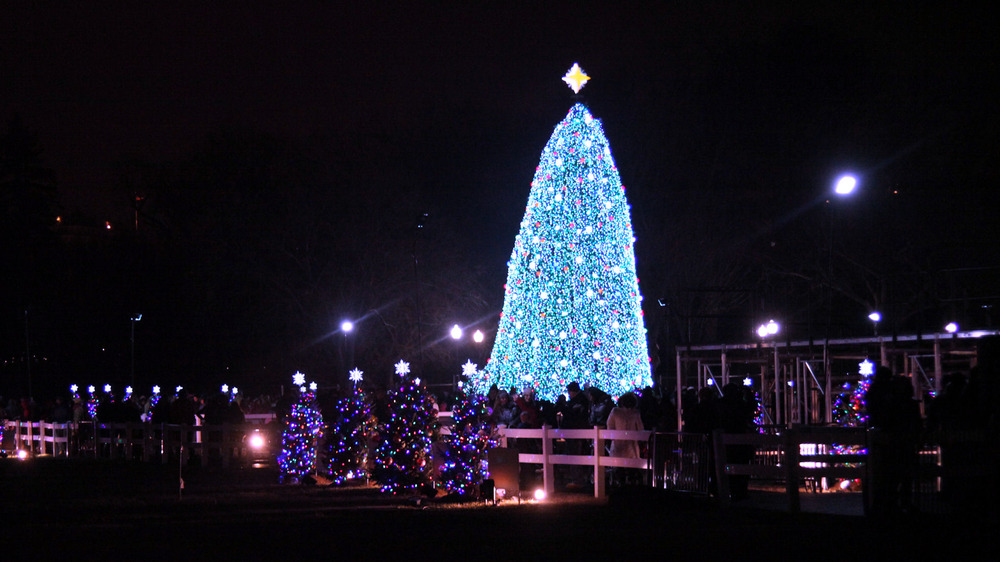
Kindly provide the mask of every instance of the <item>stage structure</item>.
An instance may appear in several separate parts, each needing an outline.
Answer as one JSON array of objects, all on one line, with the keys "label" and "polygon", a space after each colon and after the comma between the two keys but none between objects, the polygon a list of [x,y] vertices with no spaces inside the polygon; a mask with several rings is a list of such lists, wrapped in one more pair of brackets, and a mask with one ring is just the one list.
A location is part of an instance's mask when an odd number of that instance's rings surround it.
[{"label": "stage structure", "polygon": [[[832,423],[833,404],[845,385],[858,383],[865,360],[888,367],[896,374],[901,374],[911,378],[915,398],[920,400],[923,414],[927,399],[941,392],[943,376],[953,372],[966,373],[988,353],[997,354],[1000,349],[1000,330],[974,331],[812,341],[761,341],[756,343],[707,345],[678,347],[676,354],[676,401],[682,405],[684,390],[690,388],[697,390],[709,386],[717,388],[721,396],[722,387],[731,382],[752,387],[764,407],[765,424],[779,426],[810,424],[819,425]],[[683,410],[678,407],[678,427],[682,426]]]}]

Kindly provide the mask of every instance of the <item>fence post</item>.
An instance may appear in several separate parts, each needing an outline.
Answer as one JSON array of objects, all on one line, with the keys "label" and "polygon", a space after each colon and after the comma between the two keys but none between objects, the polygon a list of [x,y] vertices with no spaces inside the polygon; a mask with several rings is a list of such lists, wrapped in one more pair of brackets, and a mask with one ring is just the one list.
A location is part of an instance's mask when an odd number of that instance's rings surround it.
[{"label": "fence post", "polygon": [[601,458],[604,448],[604,441],[601,436],[601,428],[595,424],[594,429],[593,454],[594,458],[594,497],[599,499],[605,497],[606,493],[606,480],[603,468],[600,463]]},{"label": "fence post", "polygon": [[546,494],[552,495],[555,491],[554,482],[554,470],[550,460],[552,453],[552,444],[549,433],[551,428],[546,424],[542,425],[542,444],[543,466],[543,484]]},{"label": "fence post", "polygon": [[722,509],[728,509],[730,505],[730,493],[729,478],[726,465],[727,461],[726,455],[725,434],[721,429],[714,429],[712,435],[712,442],[715,464],[716,494]]},{"label": "fence post", "polygon": [[799,448],[800,437],[797,431],[789,429],[784,434],[783,445],[785,449],[786,490],[789,502],[789,511],[797,514],[800,510],[799,483],[800,471]]}]

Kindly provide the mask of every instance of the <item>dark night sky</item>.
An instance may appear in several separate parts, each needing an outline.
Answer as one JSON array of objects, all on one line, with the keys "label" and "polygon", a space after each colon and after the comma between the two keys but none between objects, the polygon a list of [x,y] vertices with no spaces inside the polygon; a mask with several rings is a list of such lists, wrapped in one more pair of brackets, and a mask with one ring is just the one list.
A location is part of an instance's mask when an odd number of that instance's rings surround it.
[{"label": "dark night sky", "polygon": [[[900,5],[871,7],[871,3],[835,3],[825,8],[751,7],[722,3],[700,3],[651,9],[610,7],[611,3],[546,3],[546,7],[423,9],[360,8],[305,2],[292,9],[259,3],[185,3],[155,10],[144,4],[106,3],[100,8],[41,2],[24,9],[3,9],[1,55],[4,113],[21,115],[37,134],[68,202],[89,205],[100,201],[102,188],[115,182],[112,164],[129,154],[157,161],[179,157],[213,128],[234,122],[302,140],[333,129],[361,137],[389,131],[404,138],[455,136],[456,143],[436,145],[422,177],[458,162],[465,169],[494,171],[517,184],[487,186],[524,196],[536,153],[571,101],[559,76],[576,60],[594,77],[583,93],[609,132],[628,187],[643,188],[629,174],[648,167],[667,175],[705,176],[704,163],[672,161],[666,150],[706,127],[732,138],[721,142],[765,143],[772,153],[756,153],[753,165],[764,174],[781,164],[782,151],[816,153],[815,162],[877,166],[900,153],[983,120],[995,121],[996,53],[993,14],[950,9],[909,11]],[[963,144],[935,149],[968,152],[946,175],[952,178],[975,171],[960,169],[980,151],[997,147],[995,137],[960,139]],[[493,137],[496,144],[479,150],[464,146],[469,137]],[[462,190],[487,189],[476,176]],[[795,146],[808,137],[812,146]]]},{"label": "dark night sky", "polygon": [[[349,189],[384,191],[434,202],[479,245],[498,289],[540,150],[573,101],[560,76],[577,60],[592,79],[582,92],[594,113],[601,118],[631,200],[642,262],[643,226],[669,216],[673,193],[695,194],[707,201],[750,192],[775,203],[764,220],[771,224],[824,193],[836,171],[850,168],[864,174],[865,190],[901,190],[923,199],[913,220],[927,219],[948,200],[987,201],[966,215],[930,220],[929,229],[950,221],[961,225],[953,243],[963,247],[997,232],[993,222],[1000,144],[996,11],[893,3],[647,3],[589,2],[453,3],[451,8],[401,8],[389,3],[345,7],[344,3],[182,2],[154,8],[151,3],[16,2],[0,9],[0,117],[20,116],[44,149],[44,162],[55,171],[63,207],[122,222],[128,215],[128,203],[115,198],[118,163],[127,158],[163,163],[184,158],[212,132],[228,125],[260,130],[304,144],[323,143],[330,153],[363,154]],[[995,250],[986,250],[957,266],[994,266]]]}]

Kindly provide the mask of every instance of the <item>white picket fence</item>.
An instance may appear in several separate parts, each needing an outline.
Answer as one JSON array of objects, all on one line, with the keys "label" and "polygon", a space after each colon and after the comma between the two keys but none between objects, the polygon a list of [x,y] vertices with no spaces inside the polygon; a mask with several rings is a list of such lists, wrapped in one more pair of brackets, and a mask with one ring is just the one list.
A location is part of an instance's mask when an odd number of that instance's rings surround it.
[{"label": "white picket fence", "polygon": [[[629,440],[648,443],[652,431],[642,431],[608,430],[595,426],[591,429],[560,429],[544,426],[539,429],[513,429],[500,426],[498,430],[502,447],[506,447],[509,439],[534,439],[541,440],[541,453],[519,453],[518,457],[519,463],[542,464],[543,486],[546,493],[551,495],[555,490],[555,465],[580,465],[593,467],[594,495],[597,499],[606,496],[606,468],[618,467],[650,470],[650,460],[646,458],[611,457],[606,454],[605,445],[609,440]],[[554,441],[575,440],[591,441],[593,454],[583,455],[554,454]]]}]

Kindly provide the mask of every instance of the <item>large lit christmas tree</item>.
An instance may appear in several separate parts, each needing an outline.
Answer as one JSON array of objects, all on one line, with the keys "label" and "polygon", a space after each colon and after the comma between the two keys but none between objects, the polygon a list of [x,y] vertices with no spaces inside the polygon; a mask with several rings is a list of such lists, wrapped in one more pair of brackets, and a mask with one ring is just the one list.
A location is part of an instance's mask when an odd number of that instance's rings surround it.
[{"label": "large lit christmas tree", "polygon": [[353,478],[358,478],[366,475],[367,448],[369,436],[373,430],[370,401],[360,386],[363,372],[356,368],[350,374],[350,379],[355,385],[352,395],[341,400],[338,404],[338,419],[331,424],[327,436],[326,444],[328,474],[335,484],[342,484]]},{"label": "large lit christmas tree", "polygon": [[[557,126],[542,153],[531,187],[527,205],[508,265],[505,300],[492,353],[476,390],[484,394],[493,382],[503,389],[532,387],[540,398],[555,400],[570,381],[596,386],[614,396],[652,383],[634,254],[634,237],[625,192],[600,122],[579,102]],[[588,78],[576,64],[564,79],[576,92]]]},{"label": "large lit christmas tree", "polygon": [[416,490],[430,483],[430,448],[437,429],[437,419],[432,400],[419,379],[409,376],[409,364],[401,360],[396,366],[396,372],[402,379],[398,389],[389,395],[390,417],[384,424],[381,420],[372,476],[384,492],[397,493]]},{"label": "large lit christmas tree", "polygon": [[305,376],[297,371],[292,380],[299,389],[299,399],[292,405],[290,413],[285,419],[285,427],[282,437],[282,450],[277,459],[282,481],[302,482],[303,478],[317,469],[317,448],[323,425],[323,419],[315,398],[315,382],[305,387]]}]

